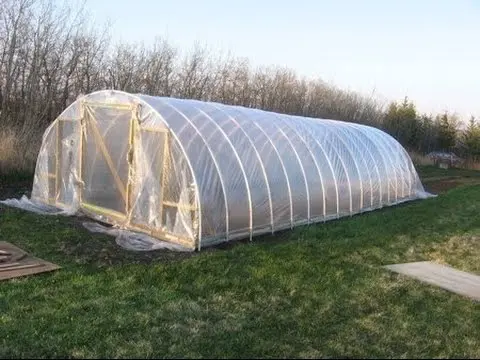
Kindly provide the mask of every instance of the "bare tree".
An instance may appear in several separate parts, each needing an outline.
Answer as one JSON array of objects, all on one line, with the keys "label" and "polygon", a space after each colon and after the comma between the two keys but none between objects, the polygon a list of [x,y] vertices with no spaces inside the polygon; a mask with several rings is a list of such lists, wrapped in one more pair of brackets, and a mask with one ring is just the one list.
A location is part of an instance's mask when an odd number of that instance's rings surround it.
[{"label": "bare tree", "polygon": [[353,92],[341,90],[320,80],[310,80],[299,78],[296,72],[287,68],[271,66],[253,69],[248,59],[236,57],[231,54],[224,56],[214,56],[206,47],[195,44],[191,50],[183,55],[167,41],[159,37],[149,46],[139,43],[127,43],[111,45],[108,24],[104,29],[93,23],[82,5],[76,6],[67,1],[53,0],[0,0],[1,9],[0,16],[0,128],[19,129],[21,136],[33,128],[38,144],[42,131],[67,106],[81,94],[107,88],[164,96],[209,100],[285,113],[357,122],[381,127],[385,112],[383,106],[372,98]]},{"label": "bare tree", "polygon": [[173,85],[175,72],[177,53],[176,49],[171,46],[168,42],[161,38],[157,37],[151,49],[148,50],[146,54],[146,60],[143,69],[143,77],[144,79],[141,91],[148,94],[160,96],[170,96],[173,91]]},{"label": "bare tree", "polygon": [[207,92],[208,86],[211,79],[212,65],[208,58],[209,54],[207,49],[196,43],[191,52],[184,57],[177,76],[178,85],[177,90],[174,94],[179,97],[183,98],[202,99],[208,96]]}]

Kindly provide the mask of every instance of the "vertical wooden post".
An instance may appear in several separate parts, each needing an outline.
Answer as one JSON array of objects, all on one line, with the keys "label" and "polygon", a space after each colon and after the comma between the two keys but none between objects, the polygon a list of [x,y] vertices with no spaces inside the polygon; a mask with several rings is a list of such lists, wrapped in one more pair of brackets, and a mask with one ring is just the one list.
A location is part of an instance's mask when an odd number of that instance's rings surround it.
[{"label": "vertical wooden post", "polygon": [[135,157],[134,150],[136,129],[136,125],[138,121],[138,116],[139,104],[132,106],[132,115],[130,119],[129,129],[128,148],[127,160],[128,164],[128,173],[126,189],[125,210],[126,208],[126,221],[128,225],[131,219],[132,213],[132,191],[134,184],[135,163],[134,158]]},{"label": "vertical wooden post", "polygon": [[58,118],[57,121],[56,143],[55,160],[55,183],[54,204],[56,204],[59,198],[60,185],[61,179],[60,168],[61,170],[61,158],[62,160],[61,151],[62,128],[61,122]]},{"label": "vertical wooden post", "polygon": [[83,177],[84,153],[85,150],[84,145],[84,131],[86,131],[85,106],[84,101],[80,101],[80,119],[79,132],[80,130],[79,138],[78,171],[79,182],[78,190],[79,204],[81,205],[83,201],[83,186],[84,182]]},{"label": "vertical wooden post", "polygon": [[162,171],[162,175],[160,187],[160,207],[159,211],[160,221],[162,226],[164,225],[163,220],[163,216],[165,197],[165,187],[168,186],[168,179],[170,168],[170,164],[169,153],[170,153],[168,132],[163,132],[165,133],[161,133],[164,137],[163,158]]}]

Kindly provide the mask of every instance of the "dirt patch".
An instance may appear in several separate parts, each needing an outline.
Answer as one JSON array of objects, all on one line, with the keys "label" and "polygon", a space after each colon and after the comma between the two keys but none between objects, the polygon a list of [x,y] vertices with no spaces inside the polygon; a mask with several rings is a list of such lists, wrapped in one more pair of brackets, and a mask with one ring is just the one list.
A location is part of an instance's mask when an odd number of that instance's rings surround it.
[{"label": "dirt patch", "polygon": [[480,180],[475,178],[452,178],[454,179],[432,180],[424,181],[424,185],[427,191],[435,194],[439,194],[444,193],[459,186],[468,185],[480,184]]},{"label": "dirt patch", "polygon": [[444,193],[451,189],[455,188],[463,184],[461,183],[463,182],[456,180],[443,180],[425,184],[426,190],[430,192],[435,194]]}]

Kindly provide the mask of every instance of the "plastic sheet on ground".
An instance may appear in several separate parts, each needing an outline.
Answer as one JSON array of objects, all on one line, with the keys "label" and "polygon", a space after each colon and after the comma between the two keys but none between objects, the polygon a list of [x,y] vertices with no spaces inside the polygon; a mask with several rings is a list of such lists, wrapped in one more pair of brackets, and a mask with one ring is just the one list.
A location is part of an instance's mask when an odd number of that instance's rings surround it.
[{"label": "plastic sheet on ground", "polygon": [[7,199],[0,202],[0,203],[8,206],[17,208],[33,212],[38,214],[47,215],[62,215],[69,216],[74,215],[75,211],[70,211],[66,209],[60,209],[46,204],[40,203],[35,202],[29,199],[24,195],[19,199]]},{"label": "plastic sheet on ground", "polygon": [[433,194],[426,191],[418,191],[416,194],[418,199],[423,199],[434,198],[438,196],[437,194]]},{"label": "plastic sheet on ground", "polygon": [[118,245],[127,250],[134,251],[151,251],[163,249],[181,252],[190,252],[194,249],[189,249],[177,244],[171,243],[154,238],[147,235],[122,229],[112,227],[104,226],[98,223],[92,222],[84,222],[83,226],[91,232],[107,234],[108,235],[115,236],[115,240]]}]

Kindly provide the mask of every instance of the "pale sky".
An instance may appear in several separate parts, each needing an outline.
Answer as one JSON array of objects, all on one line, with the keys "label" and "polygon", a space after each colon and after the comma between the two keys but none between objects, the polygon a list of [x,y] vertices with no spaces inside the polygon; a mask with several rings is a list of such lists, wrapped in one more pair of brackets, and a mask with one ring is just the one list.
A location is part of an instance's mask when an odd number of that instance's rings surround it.
[{"label": "pale sky", "polygon": [[466,120],[471,114],[480,117],[480,0],[334,0],[330,1],[314,0],[277,1],[267,0],[222,1],[218,0],[169,0],[86,0],[87,9],[101,23],[109,19],[113,21],[113,40],[152,42],[155,36],[164,37],[181,50],[190,50],[196,41],[218,50],[228,51],[237,56],[250,58],[252,65],[275,65],[286,66],[310,78],[321,78],[340,87],[370,94],[374,91],[383,100],[400,100],[407,96],[414,101],[421,112],[456,112]]}]

